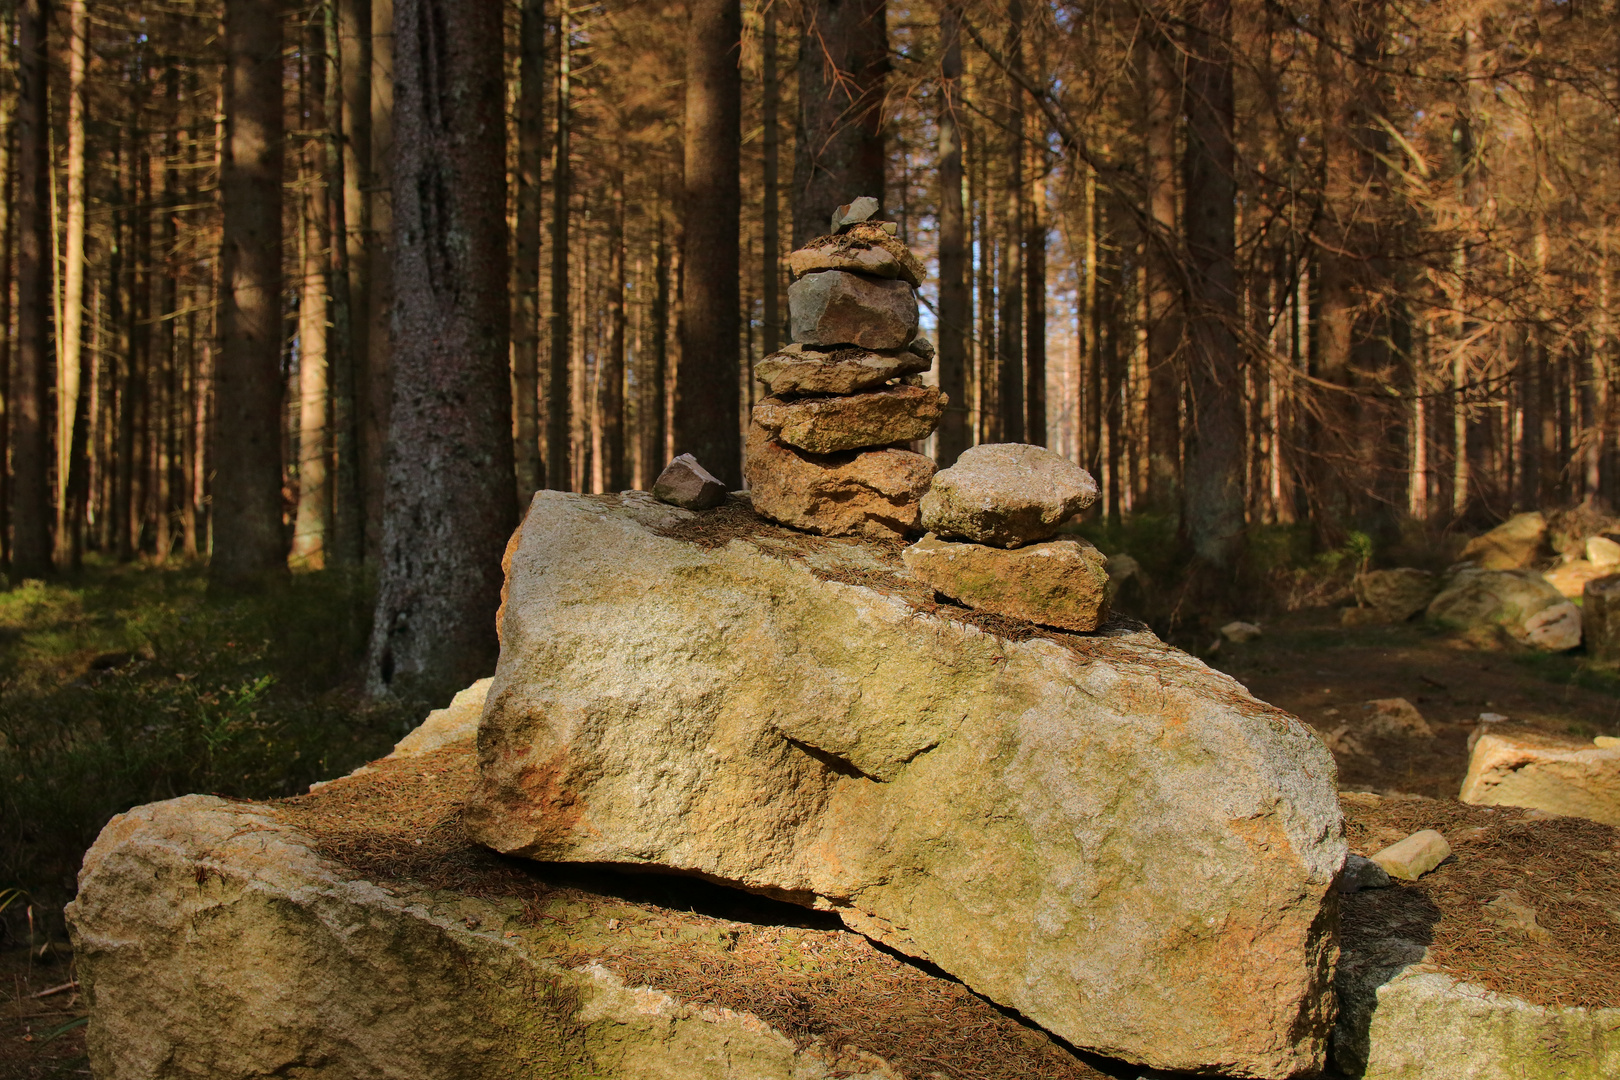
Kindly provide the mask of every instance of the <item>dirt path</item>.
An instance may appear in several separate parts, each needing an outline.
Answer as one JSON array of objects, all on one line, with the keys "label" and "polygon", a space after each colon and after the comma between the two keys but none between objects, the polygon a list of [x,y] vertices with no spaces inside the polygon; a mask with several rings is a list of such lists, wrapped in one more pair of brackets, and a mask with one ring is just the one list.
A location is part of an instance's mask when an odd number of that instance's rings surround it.
[{"label": "dirt path", "polygon": [[[1335,610],[1315,610],[1289,614],[1263,623],[1265,635],[1244,645],[1225,641],[1208,661],[1243,682],[1257,696],[1293,713],[1325,735],[1340,734],[1333,742],[1342,789],[1456,798],[1467,766],[1468,741],[1481,713],[1494,713],[1548,732],[1587,739],[1599,734],[1620,734],[1620,677],[1588,668],[1576,655],[1553,656],[1510,650],[1491,640],[1479,641],[1433,632],[1418,624],[1341,629]],[[1395,738],[1370,735],[1367,700],[1401,697],[1415,705],[1435,732],[1432,738]]]},{"label": "dirt path", "polygon": [[39,956],[39,951],[8,944],[0,950],[0,1080],[45,1080],[49,1078],[91,1075],[86,1054],[83,1018],[88,1014],[71,974],[71,959],[65,947],[53,944]]}]

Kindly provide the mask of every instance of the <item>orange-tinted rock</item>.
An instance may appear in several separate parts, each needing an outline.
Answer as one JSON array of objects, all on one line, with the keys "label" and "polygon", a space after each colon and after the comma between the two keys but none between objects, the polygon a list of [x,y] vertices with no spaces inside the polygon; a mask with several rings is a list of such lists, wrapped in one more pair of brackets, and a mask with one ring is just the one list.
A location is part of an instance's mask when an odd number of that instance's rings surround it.
[{"label": "orange-tinted rock", "polygon": [[896,538],[919,533],[919,505],[936,469],[934,463],[922,455],[895,449],[855,451],[825,455],[809,454],[779,442],[757,424],[752,424],[748,441],[744,471],[755,511],[785,525],[827,535]]},{"label": "orange-tinted rock", "polygon": [[788,400],[774,396],[763,399],[753,410],[753,420],[783,442],[818,455],[869,447],[879,447],[925,438],[937,425],[950,399],[936,388],[903,385],[860,394]]}]

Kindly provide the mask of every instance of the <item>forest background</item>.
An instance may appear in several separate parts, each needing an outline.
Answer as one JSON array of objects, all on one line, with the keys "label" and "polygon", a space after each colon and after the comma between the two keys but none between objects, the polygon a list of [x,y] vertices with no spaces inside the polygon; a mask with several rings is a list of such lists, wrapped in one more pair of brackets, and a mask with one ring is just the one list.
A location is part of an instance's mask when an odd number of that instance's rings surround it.
[{"label": "forest background", "polygon": [[[1164,580],[1163,621],[1226,611],[1281,542],[1296,559],[1351,550],[1361,562],[1537,506],[1615,506],[1620,469],[1611,233],[1620,182],[1620,7],[1524,0],[885,3],[880,0],[624,0],[568,6],[558,0],[331,0],[317,5],[250,0],[7,0],[0,8],[0,397],[5,434],[0,555],[14,584],[3,620],[79,619],[81,658],[51,677],[49,648],[6,676],[0,749],[19,770],[5,808],[26,848],[98,829],[110,807],[186,790],[286,791],[385,745],[391,697],[438,702],[489,665],[499,551],[529,491],[645,489],[673,454],[687,451],[736,484],[756,362],[786,341],[785,252],[823,232],[838,203],[873,194],[932,271],[921,297],[951,411],[922,449],[945,465],[975,442],[1043,443],[1091,468],[1103,490],[1093,521]],[[198,607],[204,562],[217,590],[293,567],[292,584],[224,608]],[[343,725],[362,706],[328,696],[362,666],[383,721]],[[111,589],[91,597],[37,584],[86,567]],[[164,587],[117,573],[135,565],[173,570]],[[94,718],[95,737],[56,721],[68,707]],[[155,750],[153,716],[186,734]]]}]

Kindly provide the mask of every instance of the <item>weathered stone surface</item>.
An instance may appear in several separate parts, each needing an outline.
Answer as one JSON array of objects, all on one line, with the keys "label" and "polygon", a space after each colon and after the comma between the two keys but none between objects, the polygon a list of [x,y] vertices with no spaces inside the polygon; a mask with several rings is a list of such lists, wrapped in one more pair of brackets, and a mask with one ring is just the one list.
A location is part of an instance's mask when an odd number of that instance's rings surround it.
[{"label": "weathered stone surface", "polygon": [[880,211],[880,204],[876,198],[868,196],[854,198],[850,203],[841,205],[834,212],[831,219],[831,228],[835,233],[867,221]]},{"label": "weathered stone surface", "polygon": [[1468,568],[1454,573],[1428,607],[1426,617],[1431,622],[1446,628],[1463,630],[1497,625],[1517,640],[1526,641],[1528,620],[1542,610],[1564,602],[1563,597],[1538,572],[1519,570],[1494,571]]},{"label": "weathered stone surface", "polygon": [[1369,735],[1385,737],[1408,737],[1429,738],[1434,735],[1433,730],[1417,708],[1404,698],[1378,699],[1365,703],[1364,708],[1371,714],[1365,730]]},{"label": "weathered stone surface", "polygon": [[1397,568],[1362,572],[1354,580],[1354,591],[1358,603],[1392,622],[1404,621],[1424,610],[1440,590],[1441,580],[1433,573],[1413,568]]},{"label": "weathered stone surface", "polygon": [[1438,831],[1430,829],[1418,831],[1372,855],[1371,859],[1392,877],[1413,882],[1435,868],[1451,854],[1451,847]]},{"label": "weathered stone surface", "polygon": [[1225,640],[1240,644],[1255,640],[1263,635],[1263,629],[1255,623],[1240,620],[1236,620],[1223,625],[1220,629],[1221,635]]},{"label": "weathered stone surface", "polygon": [[798,343],[820,346],[854,345],[877,350],[902,349],[911,341],[918,328],[918,306],[912,287],[902,280],[875,278],[836,270],[809,273],[791,284],[788,291],[792,337]]},{"label": "weathered stone surface", "polygon": [[934,430],[950,399],[936,388],[901,385],[852,395],[790,399],[767,397],[754,406],[752,420],[782,442],[813,453],[826,454],[869,447],[879,447],[924,438]]},{"label": "weathered stone surface", "polygon": [[911,350],[880,352],[852,347],[828,350],[818,350],[794,343],[762,359],[755,367],[755,376],[775,394],[851,394],[881,386],[893,379],[928,370],[933,365],[930,358]]},{"label": "weathered stone surface", "polygon": [[1516,515],[1480,536],[1471,539],[1460,554],[1464,561],[1472,561],[1485,570],[1511,570],[1529,567],[1543,551],[1547,537],[1547,523],[1541,512],[1529,512]]},{"label": "weathered stone surface", "polygon": [[1345,851],[1331,759],[1302,723],[1251,698],[1238,683],[1148,635],[1006,641],[856,582],[894,578],[885,549],[852,542],[808,545],[800,559],[782,557],[778,540],[730,539],[723,547],[688,539],[697,519],[635,495],[588,497],[546,491],[536,495],[511,562],[505,643],[480,730],[480,781],[464,816],[475,837],[503,852],[543,859],[667,867],[838,912],[850,926],[940,967],[1073,1044],[1149,1065],[1274,1077],[1318,1068],[1330,1012],[1331,888]]},{"label": "weathered stone surface", "polygon": [[859,224],[842,234],[820,237],[787,256],[788,269],[795,279],[809,273],[828,270],[843,270],[903,281],[914,287],[920,286],[927,275],[924,266],[906,245],[876,224]]},{"label": "weathered stone surface", "polygon": [[1620,544],[1605,536],[1591,536],[1584,541],[1584,550],[1586,561],[1594,564],[1613,567],[1620,564]]},{"label": "weathered stone surface", "polygon": [[902,538],[920,533],[920,502],[935,472],[934,462],[921,455],[898,449],[867,450],[825,455],[812,455],[781,443],[757,424],[751,424],[746,450],[744,470],[753,507],[760,514],[782,524],[830,536],[863,536],[875,538]]},{"label": "weathered stone surface", "polygon": [[1350,852],[1338,877],[1338,890],[1342,893],[1354,893],[1364,889],[1388,887],[1391,883],[1390,875],[1373,860]]},{"label": "weathered stone surface", "polygon": [[1565,601],[1542,609],[1525,620],[1523,638],[1525,643],[1542,650],[1555,652],[1566,651],[1580,645],[1582,637],[1582,622],[1581,611],[1572,603]]},{"label": "weathered stone surface", "polygon": [[1474,744],[1459,799],[1468,803],[1525,807],[1562,815],[1582,817],[1612,825],[1620,825],[1620,750],[1528,732],[1492,732],[1481,734]]},{"label": "weathered stone surface", "polygon": [[[555,888],[537,877],[526,891],[501,864],[440,828],[346,833],[349,843],[430,852],[421,862],[452,856],[463,874],[495,873],[494,888],[460,893],[411,879],[365,875],[333,859],[283,804],[247,804],[196,795],[140,807],[112,820],[86,856],[78,897],[68,910],[77,967],[90,1010],[89,1063],[99,1080],[209,1080],[295,1076],[312,1080],[483,1080],[495,1076],[555,1080],[830,1080],[852,1074],[872,1080],[901,1080],[900,1073],[867,1050],[801,1044],[748,1013],[695,1005],[664,989],[626,983],[607,966],[626,952],[658,954],[653,935],[679,938],[688,962],[721,963],[739,939],[739,926],[708,917],[653,909]],[[385,810],[430,823],[455,820],[456,802],[472,779],[472,732],[433,750],[374,763],[357,779],[363,803],[394,800]],[[357,778],[344,778],[301,804],[318,817],[322,801],[353,812]],[[416,731],[407,741],[422,747],[445,733]]]},{"label": "weathered stone surface", "polygon": [[1582,619],[1582,632],[1588,656],[1594,662],[1602,664],[1620,664],[1620,573],[1599,578],[1587,583],[1583,592]]},{"label": "weathered stone surface", "polygon": [[936,354],[936,349],[932,340],[926,336],[919,333],[907,346],[907,350],[925,358],[930,362],[930,367]]},{"label": "weathered stone surface", "polygon": [[1094,502],[1099,488],[1086,470],[1050,450],[1030,444],[981,444],[964,451],[953,466],[937,473],[922,508],[925,528],[945,538],[965,540],[1009,548],[1053,537],[1065,521]]},{"label": "weathered stone surface", "polygon": [[1585,559],[1579,559],[1559,564],[1544,572],[1545,579],[1565,597],[1573,599],[1581,597],[1587,582],[1615,573],[1616,567],[1612,565],[1600,565]]},{"label": "weathered stone surface", "polygon": [[1339,1010],[1332,1046],[1335,1063],[1344,1074],[1374,1080],[1605,1080],[1620,1074],[1620,1010],[1538,1006],[1464,982],[1425,964],[1426,950],[1422,944],[1404,939],[1349,937],[1335,979]]},{"label": "weathered stone surface", "polygon": [[1106,558],[1083,538],[1055,540],[1009,550],[977,544],[945,542],[930,534],[901,553],[907,568],[929,587],[972,608],[1079,632],[1094,630],[1106,620],[1108,611]]},{"label": "weathered stone surface", "polygon": [[692,454],[687,453],[676,456],[657,477],[651,493],[660,501],[691,510],[710,509],[723,503],[727,495],[726,486],[703,467]]}]

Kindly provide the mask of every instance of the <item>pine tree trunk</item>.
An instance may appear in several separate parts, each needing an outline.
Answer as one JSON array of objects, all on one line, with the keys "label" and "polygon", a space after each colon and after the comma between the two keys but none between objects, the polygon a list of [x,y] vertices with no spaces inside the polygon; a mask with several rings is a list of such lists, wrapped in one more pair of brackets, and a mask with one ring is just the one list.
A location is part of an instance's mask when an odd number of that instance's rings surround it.
[{"label": "pine tree trunk", "polygon": [[[1024,329],[1024,269],[1023,252],[1025,204],[1023,91],[1010,79],[1003,87],[1008,96],[1003,119],[1010,140],[1005,158],[1008,171],[1004,197],[1001,243],[1002,255],[998,266],[999,324],[1000,335],[997,343],[998,399],[1001,441],[1020,443],[1025,442]],[[1008,10],[1009,37],[1004,49],[1014,72],[1022,72],[1023,7],[1020,0],[1010,0]]]},{"label": "pine tree trunk", "polygon": [[572,315],[570,303],[569,244],[572,189],[570,152],[571,106],[572,22],[566,3],[559,6],[557,91],[552,175],[551,288],[549,319],[550,340],[546,386],[547,401],[545,466],[547,488],[566,491],[573,488],[573,464],[571,460],[572,424],[572,389],[570,383],[572,360]]},{"label": "pine tree trunk", "polygon": [[348,343],[345,355],[348,371],[339,375],[336,425],[337,476],[334,512],[334,557],[343,564],[356,565],[364,560],[367,547],[366,479],[369,449],[365,437],[372,322],[372,262],[376,247],[372,214],[376,181],[372,164],[373,6],[370,0],[328,0],[336,6],[336,34],[341,100],[341,204],[348,287]]},{"label": "pine tree trunk", "polygon": [[508,344],[508,266],[504,187],[504,103],[501,83],[502,27],[501,7],[473,0],[402,0],[395,8],[395,287],[398,305],[393,365],[392,455],[389,461],[381,572],[367,683],[371,693],[443,705],[453,693],[492,670],[498,649],[493,622],[502,586],[501,556],[515,520]]},{"label": "pine tree trunk", "polygon": [[69,496],[81,382],[85,257],[85,85],[88,63],[88,16],[85,0],[69,0],[68,80],[65,213],[60,338],[57,351],[56,510],[55,564],[60,568],[70,568],[75,562],[77,527]]},{"label": "pine tree trunk", "polygon": [[355,242],[348,225],[349,189],[344,141],[346,89],[342,63],[337,0],[327,0],[320,7],[320,58],[325,74],[324,112],[327,119],[318,150],[325,173],[324,195],[314,210],[322,216],[327,251],[323,266],[327,286],[330,323],[327,339],[329,393],[328,438],[330,466],[327,534],[324,546],[326,565],[359,566],[363,559],[364,529],[359,452],[358,378],[355,345],[356,309],[353,300],[349,253]]},{"label": "pine tree trunk", "polygon": [[1186,528],[1195,556],[1217,572],[1235,569],[1243,549],[1243,425],[1240,358],[1235,330],[1239,316],[1235,269],[1235,169],[1230,0],[1202,0],[1192,14],[1188,42],[1186,185],[1189,295],[1189,433],[1186,464]]},{"label": "pine tree trunk", "polygon": [[539,441],[539,307],[542,200],[542,166],[545,150],[543,107],[546,90],[544,70],[545,0],[523,0],[520,15],[519,42],[519,85],[517,105],[517,142],[515,249],[515,289],[512,326],[515,462],[518,498],[522,505],[545,483]]},{"label": "pine tree trunk", "polygon": [[221,353],[215,372],[215,437],[211,455],[214,468],[211,583],[232,588],[284,568],[280,497],[281,473],[279,417],[280,383],[281,188],[283,159],[282,28],[278,7],[260,0],[226,0],[224,10],[227,147],[221,181],[223,214],[222,237]]},{"label": "pine tree trunk", "polygon": [[370,182],[367,186],[369,225],[363,235],[368,247],[368,303],[363,310],[367,325],[363,372],[356,379],[362,444],[359,452],[365,510],[365,560],[375,566],[382,561],[382,529],[386,466],[389,452],[389,417],[392,403],[391,376],[394,247],[393,220],[394,0],[371,0]]},{"label": "pine tree trunk", "polygon": [[942,50],[938,124],[939,198],[939,287],[938,339],[936,360],[940,389],[951,399],[941,422],[937,443],[938,465],[948,468],[971,443],[967,374],[971,308],[967,275],[969,271],[963,198],[963,152],[960,107],[962,89],[961,8],[947,1],[940,9]]},{"label": "pine tree trunk", "polygon": [[50,222],[47,149],[48,140],[47,83],[49,60],[47,53],[48,0],[21,0],[18,6],[17,202],[17,323],[15,365],[10,398],[12,574],[20,578],[43,576],[51,567],[51,506],[49,476],[50,460],[47,403],[51,303]]},{"label": "pine tree trunk", "polygon": [[676,453],[691,453],[713,474],[732,488],[741,487],[741,453],[739,419],[739,288],[741,80],[737,57],[742,30],[739,0],[694,0],[690,9],[687,61],[683,262],[687,269],[684,280],[681,359],[676,372],[677,384],[674,419]]},{"label": "pine tree trunk", "polygon": [[653,209],[657,223],[654,256],[654,282],[648,322],[650,340],[646,341],[644,374],[640,382],[640,408],[644,480],[649,488],[666,463],[667,447],[667,404],[666,389],[668,374],[668,334],[670,299],[670,270],[662,203]]},{"label": "pine tree trunk", "polygon": [[881,113],[889,64],[885,0],[812,0],[805,4],[798,67],[799,113],[795,154],[793,228],[796,248],[827,232],[835,208],[859,196],[871,196],[885,204],[885,162]]},{"label": "pine tree trunk", "polygon": [[614,171],[614,202],[611,216],[607,309],[609,338],[599,373],[597,404],[601,434],[601,471],[603,478],[603,491],[613,493],[629,488],[625,449],[625,406],[626,320],[625,179],[622,163]]},{"label": "pine tree trunk", "polygon": [[778,13],[774,4],[766,4],[762,19],[762,165],[763,203],[762,216],[763,278],[762,284],[763,324],[763,354],[768,355],[779,349],[784,325],[780,304],[781,256],[779,175],[780,137],[780,80],[778,46]]},{"label": "pine tree trunk", "polygon": [[1171,42],[1157,38],[1143,43],[1147,79],[1144,170],[1149,230],[1144,242],[1147,290],[1148,438],[1148,506],[1171,512],[1179,507],[1181,455],[1180,407],[1183,379],[1178,359],[1183,333],[1177,286],[1179,271],[1176,249],[1175,124],[1181,105],[1181,88],[1171,58]]},{"label": "pine tree trunk", "polygon": [[[1048,446],[1047,373],[1047,302],[1046,291],[1048,230],[1045,168],[1033,170],[1031,177],[1031,198],[1026,217],[1025,252],[1025,343],[1026,401],[1025,441],[1040,446]],[[1044,164],[1044,129],[1036,143],[1035,160]]]},{"label": "pine tree trunk", "polygon": [[318,28],[311,26],[307,35],[304,108],[308,129],[301,165],[300,242],[301,287],[298,320],[298,414],[296,519],[289,561],[294,568],[321,569],[326,565],[326,546],[330,522],[331,495],[328,487],[329,435],[328,291],[327,286],[326,179],[324,167],[325,91],[324,48]]},{"label": "pine tree trunk", "polygon": [[[0,11],[0,455],[4,455],[9,444],[10,417],[12,409],[12,298],[15,212],[13,181],[12,124],[14,114],[12,81],[14,70],[12,55],[14,5]],[[0,467],[0,566],[9,566],[11,553],[11,469]]]}]

